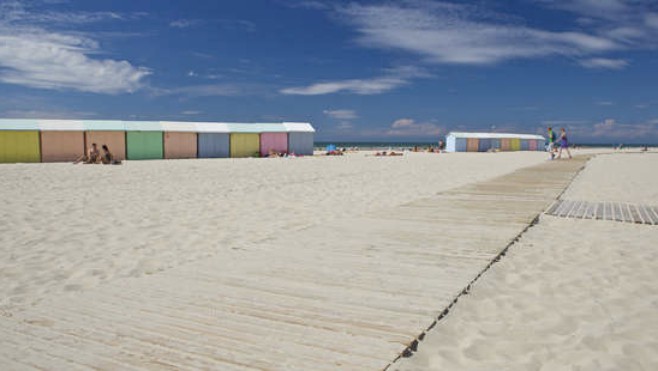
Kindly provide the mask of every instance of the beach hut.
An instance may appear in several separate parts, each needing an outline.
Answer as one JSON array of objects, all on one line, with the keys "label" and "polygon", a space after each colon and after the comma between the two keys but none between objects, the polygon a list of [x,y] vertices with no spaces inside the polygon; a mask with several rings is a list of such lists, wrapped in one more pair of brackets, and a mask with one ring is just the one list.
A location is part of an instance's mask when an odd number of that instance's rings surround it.
[{"label": "beach hut", "polygon": [[88,120],[83,122],[85,131],[85,151],[89,149],[92,143],[96,143],[100,151],[101,145],[107,145],[116,160],[126,160],[126,139],[124,122],[120,121],[104,120]]},{"label": "beach hut", "polygon": [[260,128],[258,124],[245,124],[229,123],[228,126],[230,133],[230,157],[234,158],[253,157],[260,157]]},{"label": "beach hut", "polygon": [[482,138],[480,139],[479,140],[478,151],[481,152],[485,152],[489,151],[492,147],[492,139],[490,138]]},{"label": "beach hut", "polygon": [[278,153],[288,153],[288,133],[285,126],[282,124],[259,124],[260,138],[259,137],[260,145],[260,154],[264,157],[268,155],[270,151],[274,151]]},{"label": "beach hut", "polygon": [[308,123],[304,123],[284,122],[283,125],[288,133],[288,153],[299,155],[313,155],[314,141],[314,137],[315,129]]},{"label": "beach hut", "polygon": [[511,138],[510,141],[510,150],[513,151],[517,151],[521,150],[521,144],[520,146],[521,141],[520,138]]},{"label": "beach hut", "polygon": [[466,142],[467,144],[467,152],[478,152],[479,146],[479,138],[475,138],[471,137],[472,138],[467,138]]},{"label": "beach hut", "polygon": [[24,163],[40,162],[41,158],[40,147],[39,129],[37,120],[10,119],[5,120],[0,120],[0,163],[15,163],[19,162]]},{"label": "beach hut", "polygon": [[530,140],[526,139],[521,139],[520,142],[520,149],[523,151],[528,151],[529,149],[529,144]]},{"label": "beach hut", "polygon": [[501,148],[501,139],[499,138],[492,138],[491,141],[491,148],[494,150],[500,150]]},{"label": "beach hut", "polygon": [[510,151],[511,149],[511,139],[509,138],[501,138],[501,151]]},{"label": "beach hut", "polygon": [[538,141],[536,140],[528,140],[528,150],[532,151],[536,151],[538,147]]},{"label": "beach hut", "polygon": [[230,155],[230,137],[228,125],[224,123],[219,123],[203,122],[201,123],[195,123],[198,140],[197,145],[199,158],[228,158]]},{"label": "beach hut", "polygon": [[536,150],[540,150],[544,147],[537,143],[543,143],[544,139],[541,135],[501,133],[477,133],[455,132],[450,132],[446,137],[446,150],[449,152],[460,152],[464,151],[473,152],[479,151],[481,152],[493,149],[504,151]]},{"label": "beach hut", "polygon": [[537,140],[537,151],[545,151],[546,149],[546,145],[544,139],[540,140]]},{"label": "beach hut", "polygon": [[39,120],[38,125],[40,130],[41,152],[41,162],[71,162],[81,157],[85,152],[84,125],[82,121],[56,120]]},{"label": "beach hut", "polygon": [[188,159],[197,157],[197,138],[196,127],[194,123],[186,122],[172,122],[166,121],[160,123],[164,134],[163,133],[164,159]]},{"label": "beach hut", "polygon": [[141,122],[125,121],[126,133],[126,152],[128,160],[163,159],[163,130],[160,122]]}]

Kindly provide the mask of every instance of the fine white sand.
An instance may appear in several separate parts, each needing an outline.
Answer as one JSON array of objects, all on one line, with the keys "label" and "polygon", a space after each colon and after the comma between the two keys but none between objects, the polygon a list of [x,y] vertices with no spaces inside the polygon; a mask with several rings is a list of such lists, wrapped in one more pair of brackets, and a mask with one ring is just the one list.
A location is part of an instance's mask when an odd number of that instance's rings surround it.
[{"label": "fine white sand", "polygon": [[144,276],[220,254],[231,249],[242,249],[287,233],[348,215],[358,215],[387,208],[435,194],[440,191],[507,173],[519,168],[546,161],[546,153],[444,154],[409,153],[402,157],[380,158],[358,153],[340,157],[314,157],[291,159],[242,159],[143,161],[128,162],[121,166],[54,164],[32,164],[0,165],[0,256],[0,315],[19,311],[51,297],[77,293],[120,278]]},{"label": "fine white sand", "polygon": [[602,155],[595,157],[583,171],[581,176],[576,179],[562,197],[568,199],[588,201],[608,201],[658,205],[658,186],[657,182],[658,164],[658,153],[632,153]]},{"label": "fine white sand", "polygon": [[[657,370],[658,363],[658,227],[608,221],[563,219],[543,215],[539,224],[530,229],[505,257],[478,280],[469,294],[462,297],[452,311],[430,331],[413,357],[399,361],[392,369],[402,370]],[[598,157],[591,161],[562,198],[596,201],[614,201],[658,205],[658,154],[619,154]]]}]

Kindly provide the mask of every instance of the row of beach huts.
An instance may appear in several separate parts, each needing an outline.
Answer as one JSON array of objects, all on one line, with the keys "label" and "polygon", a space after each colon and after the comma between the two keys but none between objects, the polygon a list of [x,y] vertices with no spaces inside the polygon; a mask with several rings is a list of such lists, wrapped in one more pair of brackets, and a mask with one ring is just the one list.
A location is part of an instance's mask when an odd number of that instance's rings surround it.
[{"label": "row of beach huts", "polygon": [[267,155],[272,151],[298,155],[312,155],[315,129],[308,123],[240,123],[140,121],[53,120],[0,119],[0,163],[31,162],[62,162],[73,161],[82,155],[91,144],[107,145],[118,160],[125,160],[208,158],[218,158],[257,157]]},{"label": "row of beach huts", "polygon": [[545,139],[542,135],[520,134],[488,133],[450,132],[446,137],[446,152],[478,152],[501,151],[545,151]]}]

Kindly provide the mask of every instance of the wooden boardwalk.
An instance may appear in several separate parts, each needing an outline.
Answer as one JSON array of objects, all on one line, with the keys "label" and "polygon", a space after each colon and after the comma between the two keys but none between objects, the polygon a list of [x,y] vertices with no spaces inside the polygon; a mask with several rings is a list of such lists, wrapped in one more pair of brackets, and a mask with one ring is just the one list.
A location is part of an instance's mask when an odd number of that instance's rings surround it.
[{"label": "wooden boardwalk", "polygon": [[429,198],[370,214],[344,218],[268,240],[254,248],[231,250],[221,255],[145,277],[119,280],[66,299],[44,300],[36,306],[0,319],[0,363],[2,370],[25,369],[232,369],[384,369],[415,342],[456,299],[563,191],[589,158],[578,157],[568,161],[555,161],[519,170],[506,176],[444,192]]},{"label": "wooden boardwalk", "polygon": [[557,200],[549,209],[546,213],[550,215],[567,218],[608,220],[640,224],[658,225],[658,207],[654,206],[633,204],[617,202],[592,202],[573,200]]}]

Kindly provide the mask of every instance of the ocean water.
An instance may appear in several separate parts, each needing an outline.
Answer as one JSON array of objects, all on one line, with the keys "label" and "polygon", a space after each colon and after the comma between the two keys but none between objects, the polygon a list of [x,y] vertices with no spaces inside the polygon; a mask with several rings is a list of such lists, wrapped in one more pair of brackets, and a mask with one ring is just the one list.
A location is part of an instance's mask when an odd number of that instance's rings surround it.
[{"label": "ocean water", "polygon": [[410,149],[416,146],[420,148],[426,148],[430,146],[436,147],[438,146],[438,142],[326,142],[320,141],[322,142],[315,142],[314,147],[318,150],[323,150],[330,144],[334,145],[338,148],[357,148],[361,150],[382,150],[386,149],[397,150]]},{"label": "ocean water", "polygon": [[[422,149],[432,146],[433,147],[438,147],[438,141],[432,142],[351,142],[347,141],[345,142],[339,141],[333,142],[323,141],[319,141],[314,143],[315,150],[323,150],[330,144],[334,145],[338,148],[357,148],[361,150],[398,150],[411,149],[417,146]],[[575,144],[579,147],[588,148],[611,148],[619,146],[620,143],[589,143],[587,144]],[[658,143],[649,143],[645,144],[623,144],[623,148],[640,148],[645,146],[652,147],[658,147]]]}]

